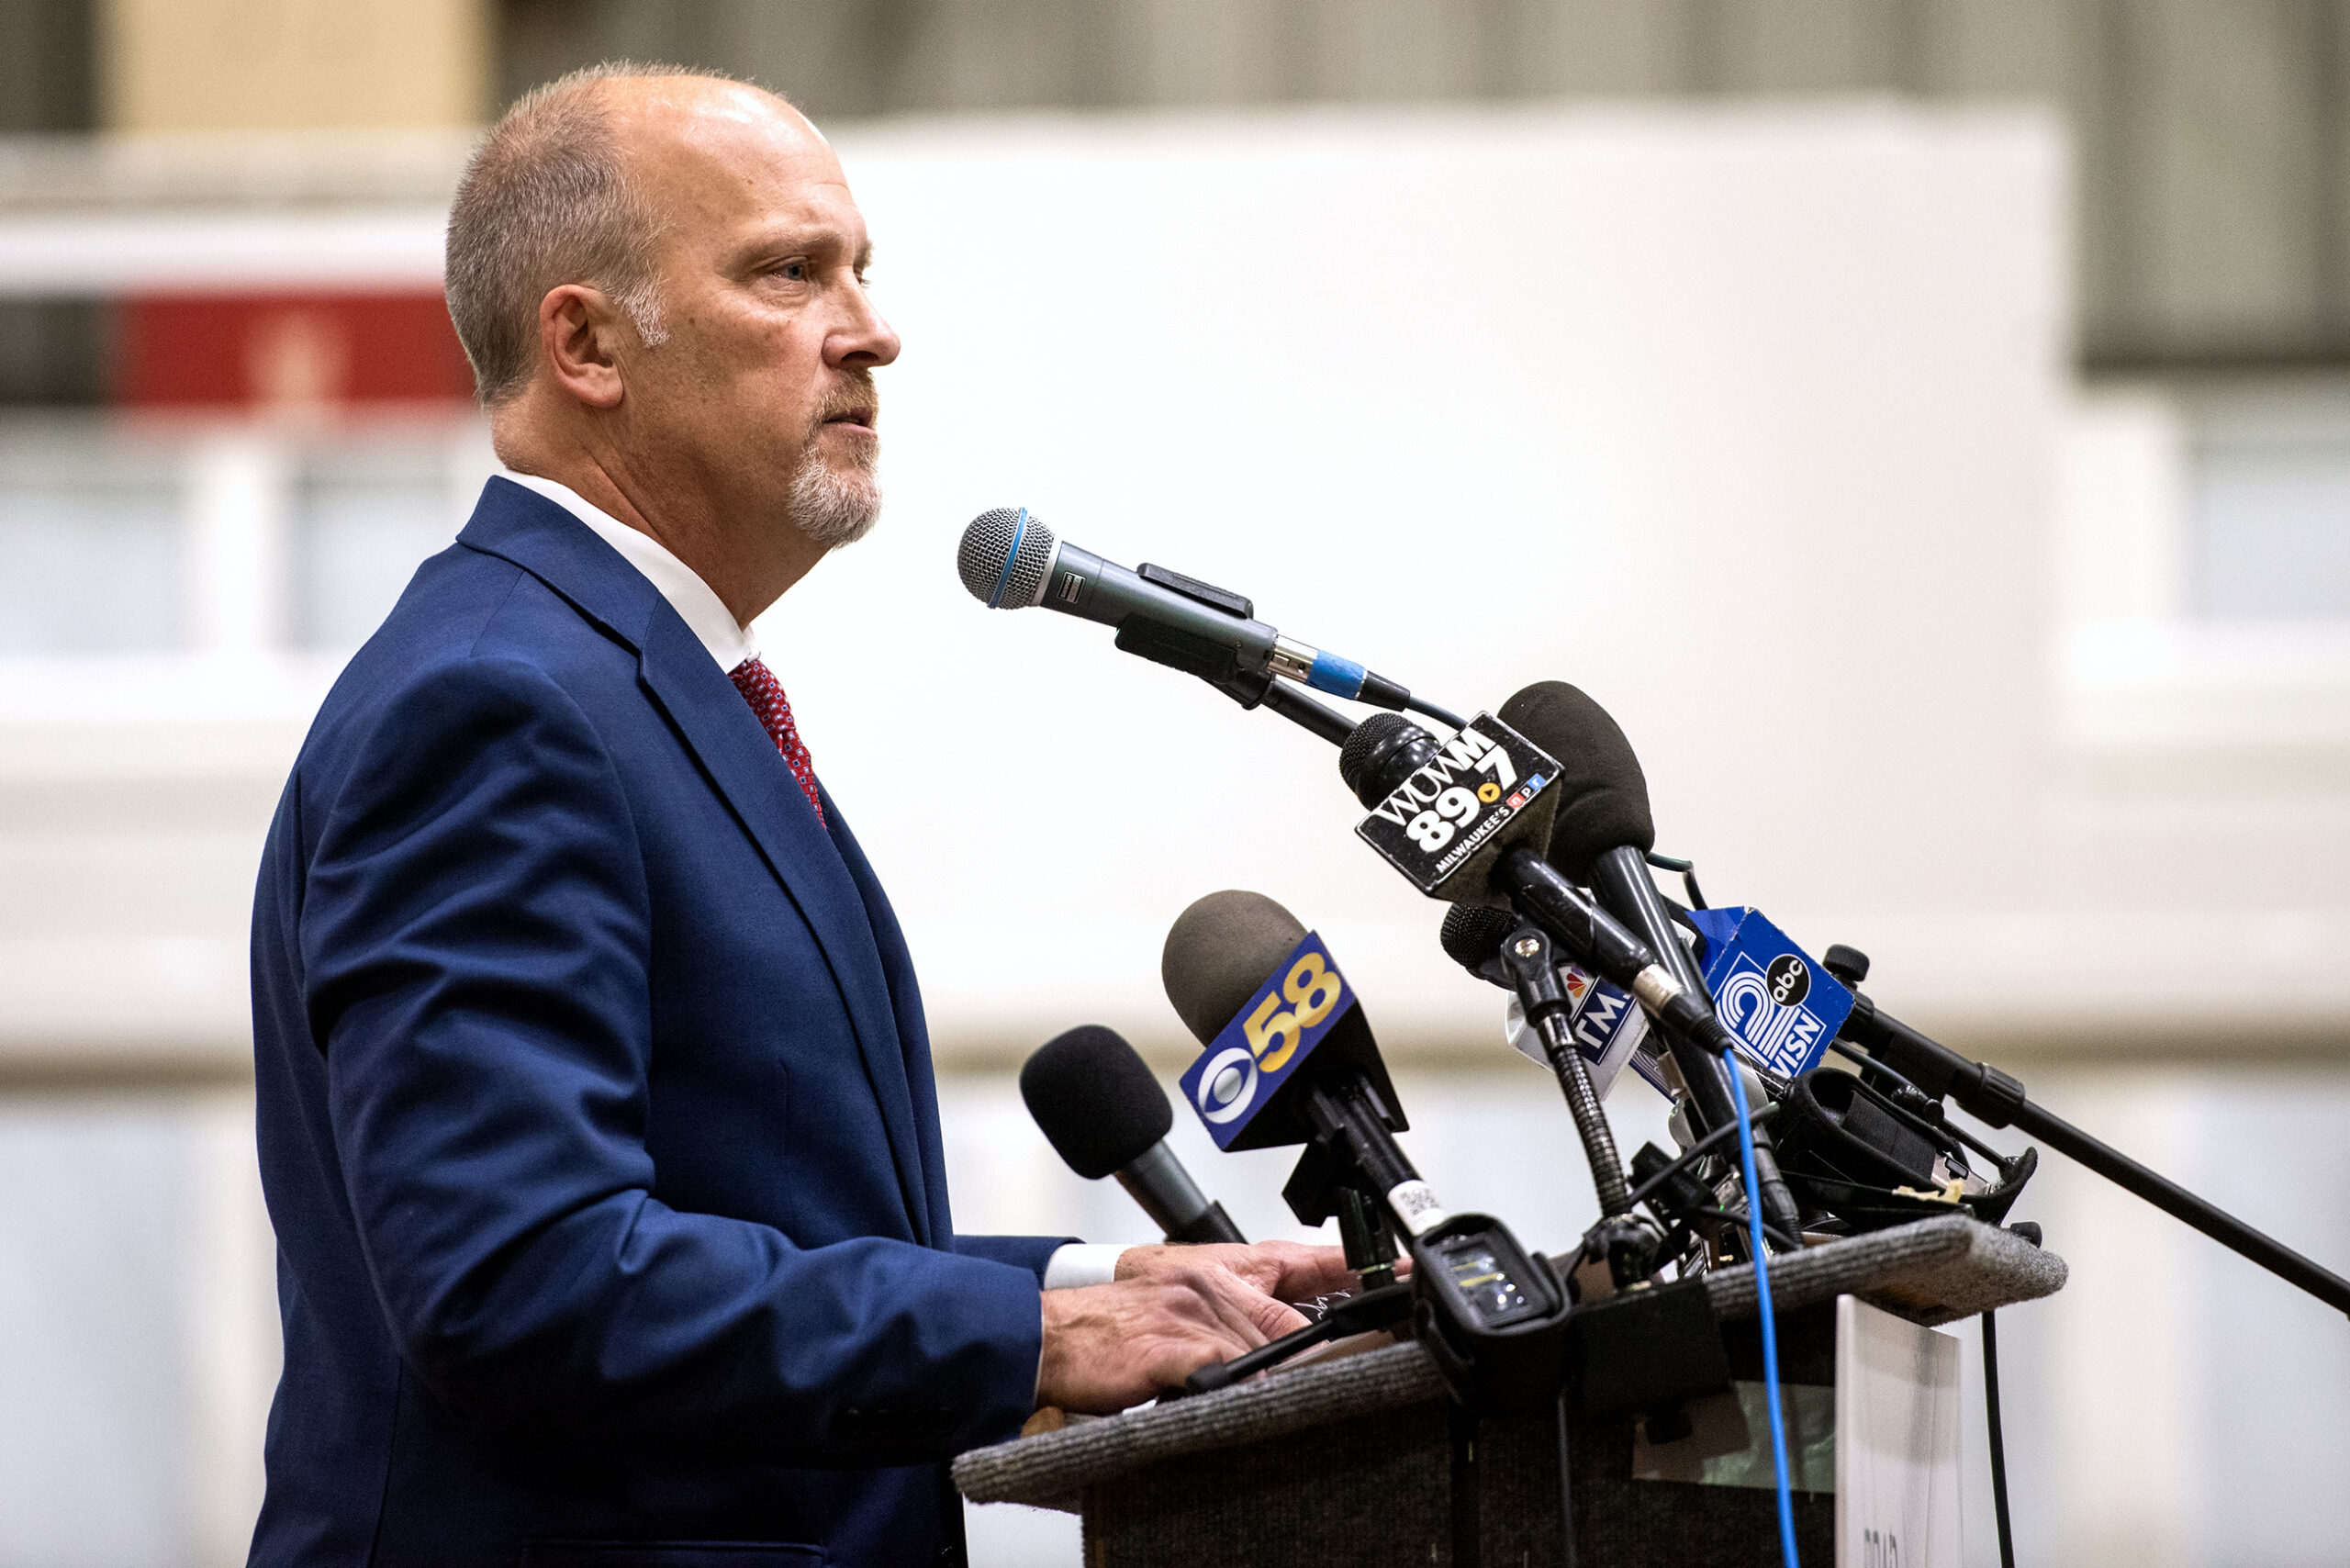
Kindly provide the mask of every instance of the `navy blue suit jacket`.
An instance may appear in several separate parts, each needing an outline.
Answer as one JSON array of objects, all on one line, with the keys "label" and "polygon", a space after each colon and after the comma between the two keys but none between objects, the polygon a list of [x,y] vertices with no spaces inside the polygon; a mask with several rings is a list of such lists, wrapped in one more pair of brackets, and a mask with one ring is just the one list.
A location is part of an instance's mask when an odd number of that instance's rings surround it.
[{"label": "navy blue suit jacket", "polygon": [[560,506],[494,479],[456,544],[427,563],[326,700],[281,800],[260,872],[252,950],[261,1166],[277,1238],[285,1365],[267,1429],[268,1490],[252,1551],[257,1563],[475,1565],[931,1564],[961,1540],[941,1462],[958,1450],[1010,1437],[1031,1410],[1040,1345],[1039,1274],[1059,1238],[956,1237],[951,1227],[925,1026],[909,956],[887,899],[832,801],[822,826],[742,696],[652,584]]}]

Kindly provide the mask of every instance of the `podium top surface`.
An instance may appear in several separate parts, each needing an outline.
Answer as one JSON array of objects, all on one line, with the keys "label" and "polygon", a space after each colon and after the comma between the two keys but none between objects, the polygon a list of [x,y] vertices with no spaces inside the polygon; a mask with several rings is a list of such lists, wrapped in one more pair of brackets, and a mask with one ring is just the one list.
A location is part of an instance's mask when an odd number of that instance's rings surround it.
[{"label": "podium top surface", "polygon": [[[1069,1507],[1083,1489],[1170,1456],[1266,1439],[1372,1411],[1439,1399],[1445,1391],[1433,1364],[1416,1343],[1404,1344],[1268,1375],[1211,1394],[1096,1419],[964,1453],[952,1465],[956,1484],[970,1500]],[[1911,1321],[1932,1326],[2055,1293],[2066,1280],[2064,1260],[2007,1232],[1954,1214],[1845,1239],[1772,1260],[1769,1270],[1775,1309],[1804,1307],[1847,1293]],[[1740,1267],[1711,1272],[1705,1285],[1717,1319],[1731,1322],[1756,1315],[1752,1271]]]}]

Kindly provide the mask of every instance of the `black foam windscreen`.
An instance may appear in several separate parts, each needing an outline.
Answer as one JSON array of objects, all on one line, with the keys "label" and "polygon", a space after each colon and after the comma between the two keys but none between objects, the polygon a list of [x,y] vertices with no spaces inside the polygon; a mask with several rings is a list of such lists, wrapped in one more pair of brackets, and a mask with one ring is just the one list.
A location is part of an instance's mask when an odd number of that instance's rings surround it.
[{"label": "black foam windscreen", "polygon": [[1504,940],[1523,923],[1522,917],[1509,911],[1486,905],[1455,904],[1447,912],[1439,936],[1445,953],[1463,967],[1475,971],[1496,956]]},{"label": "black foam windscreen", "polygon": [[1172,925],[1162,952],[1162,982],[1169,999],[1191,1033],[1204,1046],[1231,1022],[1271,973],[1306,935],[1306,928],[1285,907],[1260,893],[1229,889],[1204,896],[1187,908]]},{"label": "black foam windscreen", "polygon": [[1068,1030],[1035,1051],[1020,1070],[1020,1092],[1034,1119],[1064,1161],[1081,1177],[1097,1180],[1125,1167],[1167,1137],[1172,1126],[1172,1110],[1159,1081],[1132,1047],[1113,1030],[1089,1024]]},{"label": "black foam windscreen", "polygon": [[1342,746],[1338,763],[1341,780],[1366,808],[1375,806],[1393,787],[1378,766],[1397,746],[1406,745],[1415,734],[1426,735],[1420,727],[1398,713],[1380,712],[1370,715],[1356,725]]},{"label": "black foam windscreen", "polygon": [[1560,800],[1547,858],[1575,881],[1588,883],[1592,860],[1605,852],[1629,845],[1644,853],[1654,847],[1655,834],[1644,775],[1628,739],[1606,711],[1580,689],[1565,682],[1544,681],[1525,688],[1503,703],[1495,716],[1561,762]]}]

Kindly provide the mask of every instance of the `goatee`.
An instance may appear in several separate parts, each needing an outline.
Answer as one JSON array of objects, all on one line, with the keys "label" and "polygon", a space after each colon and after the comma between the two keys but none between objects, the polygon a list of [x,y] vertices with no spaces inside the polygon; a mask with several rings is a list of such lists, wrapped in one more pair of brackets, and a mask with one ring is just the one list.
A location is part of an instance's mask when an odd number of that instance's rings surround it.
[{"label": "goatee", "polygon": [[789,488],[789,506],[794,525],[810,540],[830,550],[856,543],[868,533],[881,513],[882,493],[870,461],[859,463],[852,473],[839,473],[825,463],[819,452],[808,451]]}]

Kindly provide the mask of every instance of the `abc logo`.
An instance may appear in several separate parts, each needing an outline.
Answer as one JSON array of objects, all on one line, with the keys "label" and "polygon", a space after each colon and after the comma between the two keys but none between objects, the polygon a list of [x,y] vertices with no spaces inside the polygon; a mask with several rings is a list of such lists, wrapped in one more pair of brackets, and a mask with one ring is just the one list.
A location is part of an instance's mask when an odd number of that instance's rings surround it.
[{"label": "abc logo", "polygon": [[1774,959],[1765,969],[1765,980],[1773,1001],[1781,1006],[1793,1007],[1804,1002],[1812,982],[1808,968],[1800,956],[1787,952]]},{"label": "abc logo", "polygon": [[1233,1121],[1247,1111],[1253,1099],[1259,1078],[1257,1062],[1247,1048],[1233,1046],[1208,1061],[1197,1082],[1196,1102],[1203,1119],[1213,1126]]}]

